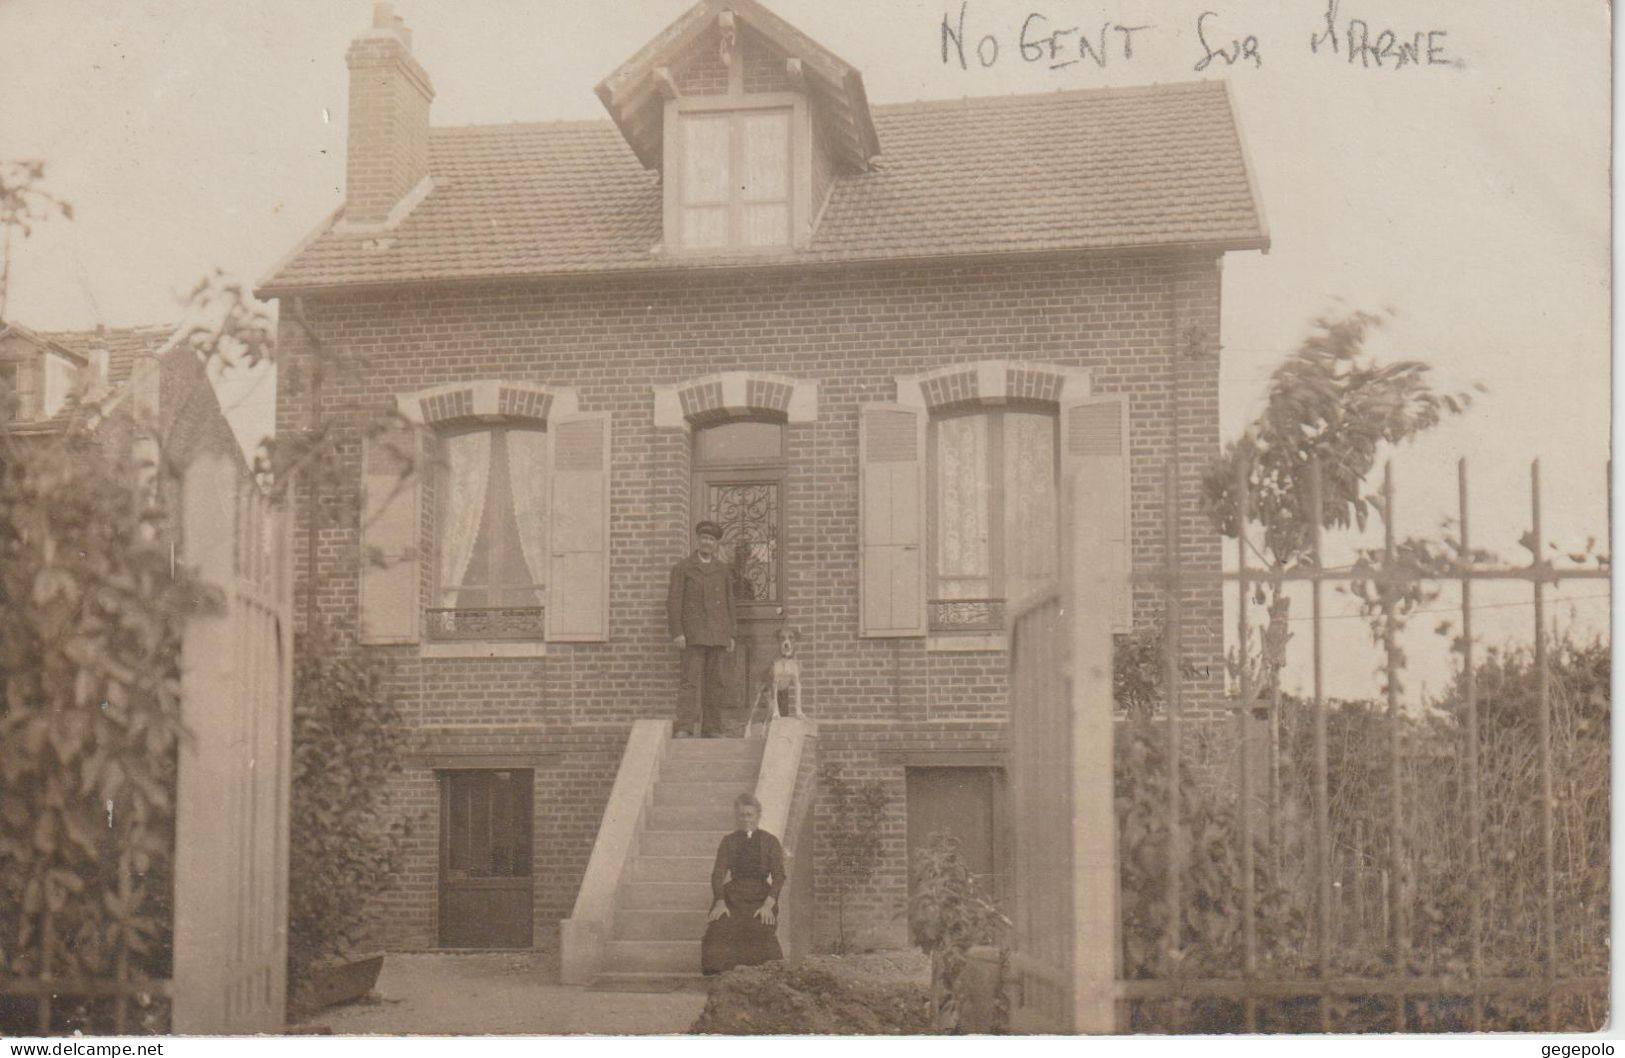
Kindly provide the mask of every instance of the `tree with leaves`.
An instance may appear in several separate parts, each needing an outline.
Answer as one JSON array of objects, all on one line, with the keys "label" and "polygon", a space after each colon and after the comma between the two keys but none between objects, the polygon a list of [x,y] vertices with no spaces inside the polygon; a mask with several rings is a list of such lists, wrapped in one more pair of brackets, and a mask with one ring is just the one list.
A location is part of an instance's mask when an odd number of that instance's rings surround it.
[{"label": "tree with leaves", "polygon": [[[1251,686],[1269,702],[1271,741],[1271,803],[1278,801],[1281,680],[1289,638],[1290,600],[1283,575],[1311,564],[1317,519],[1324,529],[1364,528],[1381,501],[1365,492],[1365,483],[1383,449],[1414,438],[1469,407],[1470,395],[1441,393],[1433,384],[1430,366],[1414,359],[1382,363],[1366,352],[1367,339],[1389,316],[1358,311],[1317,319],[1309,335],[1271,374],[1265,409],[1203,473],[1203,506],[1215,527],[1226,537],[1246,536],[1249,553],[1263,566],[1254,601],[1267,605],[1267,623],[1256,659],[1238,646],[1232,669],[1247,665]],[[1313,509],[1314,475],[1319,474],[1320,511]],[[1241,516],[1243,511],[1259,532],[1248,533]]]},{"label": "tree with leaves", "polygon": [[[946,831],[933,832],[928,843],[916,851],[911,868],[914,883],[908,906],[909,933],[914,944],[929,955],[931,961],[933,1014],[936,1030],[947,1033],[959,1032],[967,998],[965,976],[972,948],[984,945],[1001,945],[1006,939],[1010,922],[986,892],[966,862],[959,839]],[[1003,993],[1002,981],[995,986],[996,996]]]},{"label": "tree with leaves", "polygon": [[72,205],[44,188],[45,162],[36,160],[23,161],[0,161],[0,320],[5,316],[13,241],[15,237],[26,238],[32,233],[33,224],[58,216],[71,221],[73,217]]}]

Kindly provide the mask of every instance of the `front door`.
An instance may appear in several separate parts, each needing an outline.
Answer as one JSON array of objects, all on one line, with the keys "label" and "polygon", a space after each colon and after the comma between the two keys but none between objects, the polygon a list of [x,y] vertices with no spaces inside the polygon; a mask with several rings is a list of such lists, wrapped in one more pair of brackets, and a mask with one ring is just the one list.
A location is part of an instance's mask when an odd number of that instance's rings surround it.
[{"label": "front door", "polygon": [[705,519],[717,522],[723,529],[721,556],[732,565],[738,621],[737,646],[732,659],[732,703],[724,714],[724,731],[738,735],[761,691],[776,651],[776,634],[784,625],[784,497],[785,475],[783,425],[770,422],[740,420],[697,431],[691,524]]},{"label": "front door", "polygon": [[532,861],[532,772],[523,768],[441,771],[441,828],[439,945],[458,948],[531,947],[533,890]]}]

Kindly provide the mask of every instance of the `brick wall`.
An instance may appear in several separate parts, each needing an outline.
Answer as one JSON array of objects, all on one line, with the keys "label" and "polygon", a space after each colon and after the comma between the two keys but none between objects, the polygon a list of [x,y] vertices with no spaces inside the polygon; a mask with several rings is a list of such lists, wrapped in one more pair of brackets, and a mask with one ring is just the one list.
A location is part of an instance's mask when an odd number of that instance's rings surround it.
[{"label": "brick wall", "polygon": [[384,31],[355,39],[346,55],[350,75],[345,220],[355,223],[374,224],[383,222],[392,210],[428,173],[429,108],[434,94],[427,75],[400,39]]},{"label": "brick wall", "polygon": [[[1185,564],[1218,566],[1219,542],[1200,518],[1194,486],[1202,464],[1218,447],[1219,270],[1216,257],[1147,257],[585,278],[507,285],[306,299],[306,312],[328,353],[321,412],[341,430],[340,459],[352,475],[359,472],[359,424],[401,394],[453,381],[499,378],[575,387],[582,410],[612,413],[610,643],[551,645],[542,659],[421,659],[414,647],[390,647],[405,713],[432,751],[474,743],[504,755],[517,745],[554,755],[536,769],[537,917],[567,915],[628,725],[634,718],[671,716],[677,673],[662,614],[668,569],[689,546],[690,431],[654,425],[652,387],[719,371],[763,371],[818,381],[818,420],[787,427],[786,615],[803,634],[804,704],[822,726],[821,753],[841,762],[851,778],[881,777],[894,791],[886,867],[863,901],[877,929],[895,937],[902,921],[890,917],[904,895],[904,787],[898,747],[947,752],[1003,746],[1006,685],[1004,652],[932,652],[921,639],[862,640],[857,637],[857,410],[865,402],[895,399],[894,377],[981,359],[1042,361],[1091,369],[1095,391],[1130,395],[1133,547],[1136,566],[1152,569],[1163,554],[1163,465],[1176,456],[1182,491],[1178,528]],[[432,941],[437,839],[432,772],[419,767],[400,782],[402,803],[423,814],[399,893],[389,899],[389,944],[417,946]],[[336,524],[320,527],[315,601],[322,618],[344,632],[356,619],[358,541],[353,496],[331,504]],[[1186,658],[1207,674],[1186,684],[1192,707],[1213,706],[1222,690],[1222,600],[1216,589],[1192,587],[1184,592]],[[310,378],[309,345],[291,325],[282,335],[283,377]],[[279,430],[306,426],[309,396],[290,386],[279,396]],[[1136,592],[1136,619],[1149,621],[1162,607],[1154,589]],[[302,547],[297,563],[301,621],[311,574]]]}]

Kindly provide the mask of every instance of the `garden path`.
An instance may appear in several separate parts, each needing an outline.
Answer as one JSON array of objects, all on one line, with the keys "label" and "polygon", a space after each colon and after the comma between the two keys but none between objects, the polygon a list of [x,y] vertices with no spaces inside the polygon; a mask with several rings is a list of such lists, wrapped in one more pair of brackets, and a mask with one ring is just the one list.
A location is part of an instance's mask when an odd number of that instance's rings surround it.
[{"label": "garden path", "polygon": [[322,1010],[294,1025],[294,1032],[329,1031],[336,1035],[595,1034],[686,1034],[705,1004],[706,994],[695,990],[653,994],[593,991],[559,984],[557,952],[550,951],[389,953],[373,995],[366,1000]]}]

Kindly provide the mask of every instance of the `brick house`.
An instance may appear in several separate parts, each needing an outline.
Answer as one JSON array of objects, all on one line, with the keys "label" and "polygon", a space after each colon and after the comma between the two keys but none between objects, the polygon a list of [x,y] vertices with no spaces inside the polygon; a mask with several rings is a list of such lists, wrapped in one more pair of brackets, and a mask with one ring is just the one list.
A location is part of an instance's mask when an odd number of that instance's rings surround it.
[{"label": "brick house", "polygon": [[98,327],[94,330],[44,331],[0,319],[0,426],[15,438],[49,437],[65,429],[73,415],[91,416],[104,443],[132,444],[131,419],[149,415],[161,444],[176,467],[183,466],[196,451],[205,450],[227,456],[246,476],[250,467],[233,434],[202,362],[182,343],[175,343],[175,326]]},{"label": "brick house", "polygon": [[99,328],[89,331],[40,331],[13,321],[0,320],[0,393],[5,394],[0,420],[17,428],[41,428],[68,408],[71,398],[82,391],[93,397],[117,390],[128,382],[139,359],[158,355],[173,333],[173,326]]},{"label": "brick house", "polygon": [[[346,205],[265,279],[260,294],[282,301],[282,372],[308,378],[313,345],[365,359],[366,369],[323,377],[318,414],[341,427],[361,502],[320,532],[315,569],[301,556],[296,579],[330,628],[386,655],[417,748],[393,795],[416,824],[399,884],[379,911],[385,947],[527,945],[576,909],[635,722],[671,719],[678,673],[662,610],[668,574],[701,516],[720,520],[741,582],[737,684],[752,696],[779,626],[801,632],[806,706],[816,722],[816,754],[853,780],[882,779],[891,795],[882,871],[847,910],[848,928],[876,941],[901,939],[908,849],[944,824],[959,831],[977,868],[1001,885],[1008,611],[1056,572],[1059,480],[1090,457],[1099,502],[1124,511],[1120,563],[1150,563],[1164,545],[1162,477],[1171,459],[1187,489],[1217,445],[1221,262],[1226,251],[1267,249],[1268,237],[1228,87],[1220,82],[870,106],[860,73],[753,0],[703,0],[596,86],[612,121],[430,128],[431,80],[386,4],[347,53],[351,76]],[[1207,670],[1194,695],[1221,694],[1221,597],[1207,587],[1186,592],[1187,654]],[[823,942],[834,928],[833,899],[817,868],[827,834],[798,851]],[[422,460],[410,481],[365,424],[393,411]],[[1219,544],[1190,506],[1178,526],[1185,561],[1218,566]],[[309,390],[282,387],[278,431],[304,428],[313,414]],[[1155,620],[1157,600],[1124,584],[1116,627]],[[707,857],[725,824],[706,817],[678,858]],[[735,761],[678,760],[688,779],[733,777]]]}]

